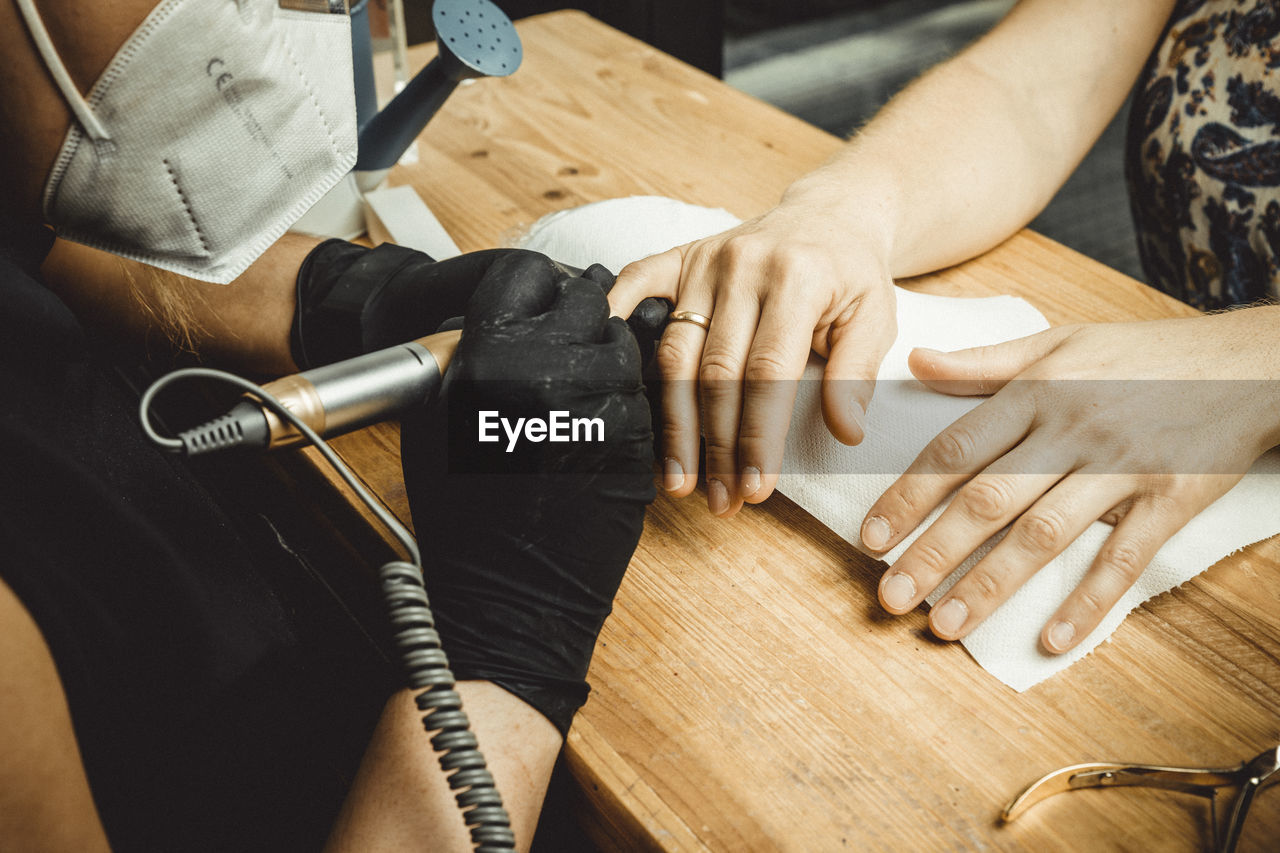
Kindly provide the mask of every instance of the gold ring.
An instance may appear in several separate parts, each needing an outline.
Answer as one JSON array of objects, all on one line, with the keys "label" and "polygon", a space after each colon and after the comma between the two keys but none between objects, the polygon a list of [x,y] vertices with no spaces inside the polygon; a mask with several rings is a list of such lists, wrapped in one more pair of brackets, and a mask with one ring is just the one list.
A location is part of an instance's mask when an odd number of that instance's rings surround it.
[{"label": "gold ring", "polygon": [[678,311],[670,314],[670,322],[687,322],[698,326],[705,330],[708,330],[711,322],[710,318],[702,314],[692,311]]}]

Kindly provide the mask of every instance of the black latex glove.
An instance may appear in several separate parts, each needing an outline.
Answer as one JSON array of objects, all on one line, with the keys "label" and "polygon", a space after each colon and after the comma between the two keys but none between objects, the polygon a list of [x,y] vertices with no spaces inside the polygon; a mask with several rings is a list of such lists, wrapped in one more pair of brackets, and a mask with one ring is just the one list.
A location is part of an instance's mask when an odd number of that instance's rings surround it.
[{"label": "black latex glove", "polygon": [[[622,319],[611,318],[599,283],[570,276],[542,255],[519,253],[496,258],[468,304],[460,346],[445,376],[440,403],[402,423],[402,453],[408,495],[425,566],[425,583],[445,650],[457,678],[492,680],[538,709],[564,734],[587,695],[586,673],[598,634],[641,533],[646,505],[653,499],[652,434],[635,339]],[[494,444],[477,440],[481,411],[494,411],[511,421],[562,411],[570,418],[601,418],[603,442],[532,442],[522,437],[511,453],[504,430]]]},{"label": "black latex glove", "polygon": [[[309,253],[298,272],[296,305],[291,332],[291,351],[298,368],[306,370],[433,334],[447,321],[463,314],[474,290],[495,262],[504,257],[534,255],[524,250],[496,249],[473,252],[440,262],[417,250],[386,243],[371,249],[333,238],[320,244]],[[647,362],[670,309],[664,300],[649,299],[637,307],[632,324]],[[577,274],[596,282],[607,294],[616,277],[598,263],[581,272],[557,263],[564,272]]]}]

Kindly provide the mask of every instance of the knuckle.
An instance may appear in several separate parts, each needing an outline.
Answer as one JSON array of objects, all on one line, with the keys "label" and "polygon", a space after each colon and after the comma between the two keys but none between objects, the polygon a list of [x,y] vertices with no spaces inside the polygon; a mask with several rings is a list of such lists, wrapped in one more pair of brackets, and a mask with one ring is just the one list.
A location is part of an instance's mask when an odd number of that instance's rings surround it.
[{"label": "knuckle", "polygon": [[788,378],[789,371],[786,359],[782,351],[775,346],[767,345],[757,345],[751,352],[748,358],[745,371],[745,378],[749,381],[770,381]]},{"label": "knuckle", "polygon": [[1030,550],[1037,552],[1055,552],[1061,549],[1066,535],[1066,524],[1061,514],[1055,510],[1044,509],[1026,514],[1016,528],[1023,544]]},{"label": "knuckle", "polygon": [[703,353],[698,375],[701,382],[705,384],[720,384],[739,381],[742,377],[742,371],[740,363],[727,353],[717,349],[706,349]]},{"label": "knuckle", "polygon": [[1089,409],[1072,411],[1068,421],[1069,431],[1078,436],[1082,444],[1089,447],[1106,448],[1113,458],[1115,471],[1140,471],[1144,464],[1140,454],[1135,453],[1135,448],[1128,446],[1120,436],[1122,428],[1117,425],[1109,414],[1101,415]]},{"label": "knuckle", "polygon": [[[1156,514],[1180,514],[1182,502],[1186,495],[1199,491],[1204,487],[1206,478],[1202,475],[1183,473],[1171,473],[1158,475],[1149,479],[1144,495],[1149,506]],[[1172,462],[1163,470],[1172,471],[1177,470]]]},{"label": "knuckle", "polygon": [[768,422],[758,422],[744,419],[739,429],[737,438],[740,452],[748,454],[759,454],[766,451],[773,438]]},{"label": "knuckle", "polygon": [[826,280],[835,279],[836,273],[826,253],[814,245],[800,240],[779,241],[751,232],[730,235],[722,244],[720,261],[726,271],[747,280],[759,281],[768,276],[770,290],[776,292],[781,289],[798,293],[804,279],[815,277]]},{"label": "knuckle", "polygon": [[817,259],[811,246],[793,241],[789,241],[776,246],[772,250],[771,254],[775,264],[783,270],[799,269],[813,265]]},{"label": "knuckle", "polygon": [[722,476],[731,474],[735,471],[736,449],[732,442],[708,437],[705,444],[706,456],[706,467],[708,475],[718,475]]},{"label": "knuckle", "polygon": [[1001,579],[989,569],[977,568],[966,577],[966,596],[978,598],[988,603],[995,604],[1000,601],[1002,588]]},{"label": "knuckle", "polygon": [[962,427],[952,426],[936,437],[930,446],[928,460],[941,470],[948,472],[959,472],[968,469],[976,455],[975,442],[970,431]]},{"label": "knuckle", "polygon": [[697,357],[696,343],[685,336],[678,335],[664,334],[660,341],[655,354],[656,363],[664,376],[676,376],[683,372],[687,364]]},{"label": "knuckle", "polygon": [[700,419],[696,404],[688,406],[676,404],[672,405],[663,403],[660,415],[665,432],[686,442],[691,441],[696,444],[699,435]]},{"label": "knuckle", "polygon": [[912,547],[914,560],[924,569],[926,574],[933,577],[942,576],[949,572],[950,568],[948,555],[940,548],[932,542],[921,538]]},{"label": "knuckle", "polygon": [[749,233],[736,233],[726,236],[720,247],[720,253],[723,263],[731,270],[736,271],[757,270],[763,266],[765,258],[772,253],[768,244],[755,234]]},{"label": "knuckle", "polygon": [[1100,567],[1122,583],[1126,589],[1140,576],[1145,567],[1141,554],[1136,547],[1128,543],[1121,543],[1104,547],[1100,561]]},{"label": "knuckle", "polygon": [[1109,610],[1109,604],[1100,596],[1096,593],[1088,590],[1081,590],[1076,597],[1076,602],[1079,608],[1086,613],[1092,622],[1102,618]]},{"label": "knuckle", "polygon": [[996,522],[1004,518],[1007,514],[1011,505],[1011,501],[1008,488],[999,480],[991,478],[983,478],[971,482],[960,491],[959,498],[966,514],[981,521]]},{"label": "knuckle", "polygon": [[899,518],[914,518],[922,513],[924,501],[918,496],[910,483],[896,485],[878,501],[875,513],[884,516]]},{"label": "knuckle", "polygon": [[662,426],[661,433],[663,452],[670,456],[678,453],[687,440],[685,423],[681,421],[674,421],[668,418]]}]

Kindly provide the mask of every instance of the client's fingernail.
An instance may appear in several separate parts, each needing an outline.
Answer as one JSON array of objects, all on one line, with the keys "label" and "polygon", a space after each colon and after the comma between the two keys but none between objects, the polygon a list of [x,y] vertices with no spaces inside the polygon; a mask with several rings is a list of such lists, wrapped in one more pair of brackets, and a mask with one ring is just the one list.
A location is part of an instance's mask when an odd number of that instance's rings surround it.
[{"label": "client's fingernail", "polygon": [[729,504],[728,492],[726,486],[719,480],[712,479],[708,481],[707,489],[708,497],[708,507],[712,514],[719,515],[727,511]]},{"label": "client's fingernail", "polygon": [[894,572],[884,583],[881,589],[881,595],[884,603],[890,610],[901,611],[906,609],[911,605],[916,593],[916,589],[914,581],[910,576],[900,572]]},{"label": "client's fingernail", "polygon": [[869,549],[876,551],[883,550],[888,544],[892,531],[890,526],[886,520],[879,516],[872,516],[865,521],[861,532],[861,536],[864,543]]},{"label": "client's fingernail", "polygon": [[960,631],[968,616],[968,606],[960,599],[949,599],[933,612],[930,620],[936,633],[941,636],[948,637],[953,637]]},{"label": "client's fingernail", "polygon": [[1058,621],[1051,626],[1047,633],[1047,639],[1051,650],[1058,652],[1065,651],[1073,640],[1075,633],[1075,627],[1071,622],[1063,621]]},{"label": "client's fingernail", "polygon": [[747,498],[758,492],[762,485],[761,474],[759,469],[753,466],[749,466],[742,469],[740,480],[740,488],[742,497]]},{"label": "client's fingernail", "polygon": [[857,439],[858,444],[865,436],[865,421],[866,415],[864,407],[856,400],[852,400],[850,408],[850,412],[851,418],[858,429],[860,434]]},{"label": "client's fingernail", "polygon": [[915,351],[932,356],[938,356],[947,355],[944,352],[936,349],[925,347],[917,347]]},{"label": "client's fingernail", "polygon": [[674,491],[680,489],[684,483],[684,471],[682,466],[678,460],[674,458],[669,457],[664,460],[663,477],[663,487],[668,491]]}]

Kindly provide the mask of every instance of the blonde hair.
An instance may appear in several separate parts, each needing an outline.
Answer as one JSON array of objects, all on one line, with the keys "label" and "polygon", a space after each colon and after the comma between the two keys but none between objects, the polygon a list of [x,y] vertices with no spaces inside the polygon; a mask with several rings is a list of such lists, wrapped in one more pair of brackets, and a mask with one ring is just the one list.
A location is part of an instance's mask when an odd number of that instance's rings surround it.
[{"label": "blonde hair", "polygon": [[200,357],[199,344],[208,337],[208,331],[199,321],[197,307],[206,301],[203,290],[179,275],[156,267],[119,258],[119,262],[133,302],[150,327],[158,330],[175,354]]}]

